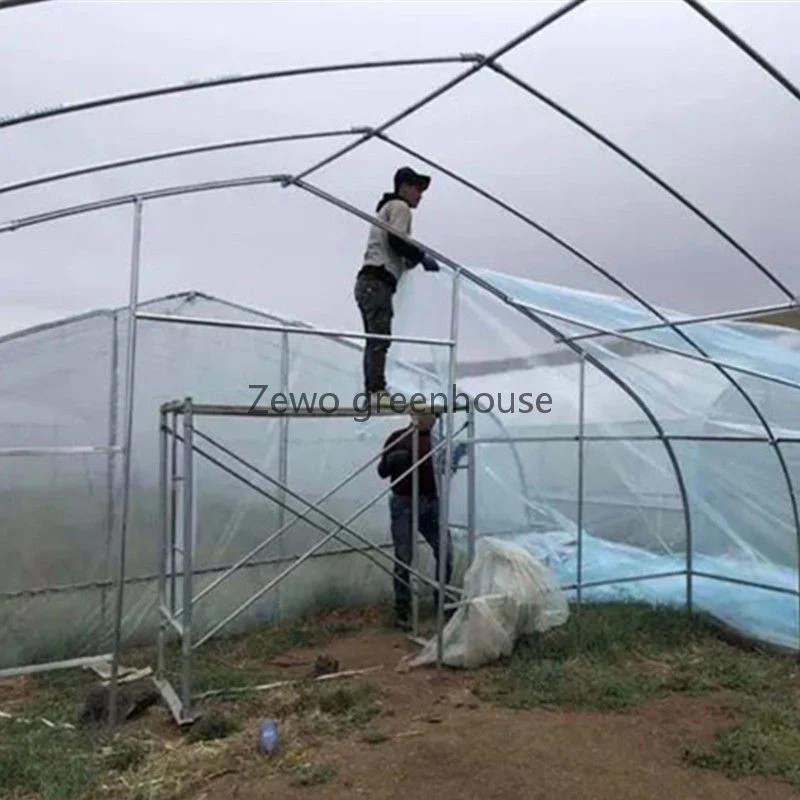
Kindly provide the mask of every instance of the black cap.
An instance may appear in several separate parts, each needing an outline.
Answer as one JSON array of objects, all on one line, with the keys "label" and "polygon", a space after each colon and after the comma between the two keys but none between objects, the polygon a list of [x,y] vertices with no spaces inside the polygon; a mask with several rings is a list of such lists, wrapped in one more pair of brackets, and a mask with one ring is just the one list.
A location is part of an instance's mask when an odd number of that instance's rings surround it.
[{"label": "black cap", "polygon": [[395,190],[398,190],[401,185],[405,183],[415,185],[419,187],[423,192],[427,189],[431,181],[430,176],[424,175],[418,173],[410,167],[404,166],[396,171],[394,178],[394,182]]}]

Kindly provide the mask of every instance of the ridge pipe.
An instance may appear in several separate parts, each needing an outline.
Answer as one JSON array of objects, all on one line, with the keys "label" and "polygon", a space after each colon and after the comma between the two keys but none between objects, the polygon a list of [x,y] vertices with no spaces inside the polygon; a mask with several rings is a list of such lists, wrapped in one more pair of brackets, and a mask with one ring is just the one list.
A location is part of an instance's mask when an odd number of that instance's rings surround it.
[{"label": "ridge pipe", "polygon": [[[380,125],[377,130],[384,131],[444,94],[479,71],[546,28],[585,2],[587,0],[571,0],[561,7],[487,56],[476,54],[471,58],[476,62],[472,67],[453,78],[401,112]],[[343,156],[373,138],[374,133],[370,133],[313,165],[287,181],[284,186],[292,184],[305,178]]]}]

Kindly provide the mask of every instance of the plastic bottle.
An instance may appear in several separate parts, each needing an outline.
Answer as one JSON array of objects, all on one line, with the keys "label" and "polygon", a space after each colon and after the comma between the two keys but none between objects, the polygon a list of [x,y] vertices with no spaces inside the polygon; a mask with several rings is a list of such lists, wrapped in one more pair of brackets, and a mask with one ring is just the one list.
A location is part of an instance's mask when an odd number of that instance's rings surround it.
[{"label": "plastic bottle", "polygon": [[277,722],[271,719],[263,720],[259,728],[257,747],[260,753],[265,754],[272,754],[278,751],[280,744],[280,739]]}]

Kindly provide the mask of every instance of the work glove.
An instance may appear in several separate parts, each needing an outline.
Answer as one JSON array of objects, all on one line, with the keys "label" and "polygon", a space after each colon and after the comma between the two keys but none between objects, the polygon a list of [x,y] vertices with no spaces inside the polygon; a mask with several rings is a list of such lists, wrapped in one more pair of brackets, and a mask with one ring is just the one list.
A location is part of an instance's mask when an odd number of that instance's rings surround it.
[{"label": "work glove", "polygon": [[426,253],[423,256],[421,262],[424,269],[426,271],[436,272],[440,270],[440,267],[438,263],[433,257]]},{"label": "work glove", "polygon": [[459,442],[454,448],[452,457],[453,461],[453,468],[457,467],[464,456],[467,452],[468,445],[464,442]]}]

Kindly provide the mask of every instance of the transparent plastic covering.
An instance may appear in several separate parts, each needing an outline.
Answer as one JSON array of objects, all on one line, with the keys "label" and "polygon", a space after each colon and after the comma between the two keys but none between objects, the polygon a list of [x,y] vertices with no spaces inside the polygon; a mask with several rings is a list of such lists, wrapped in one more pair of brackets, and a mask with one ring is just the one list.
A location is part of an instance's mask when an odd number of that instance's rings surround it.
[{"label": "transparent plastic covering", "polygon": [[[676,331],[663,328],[631,333],[641,343],[605,335],[565,342],[563,338],[660,322],[653,313],[631,301],[570,290],[491,272],[477,273],[484,286],[462,276],[458,288],[456,326],[451,329],[452,273],[417,271],[402,284],[395,301],[394,334],[448,339],[455,332],[452,369],[448,345],[392,344],[388,380],[400,391],[452,397],[453,386],[475,399],[475,519],[477,535],[520,543],[548,564],[570,597],[581,580],[584,599],[635,598],[685,605],[689,588],[693,604],[757,639],[798,648],[798,538],[793,491],[800,480],[800,424],[795,381],[800,379],[800,335],[745,323],[707,322],[682,328],[707,356],[750,371],[739,373],[710,364]],[[223,629],[223,634],[326,607],[391,599],[388,503],[374,464],[385,438],[407,418],[358,415],[314,418],[202,417],[196,420],[194,472],[196,507],[195,594],[298,514],[307,515],[196,603],[194,614],[195,641],[337,525],[353,517],[353,523]],[[0,568],[0,612],[2,668],[108,651],[112,642],[122,496],[122,458],[102,449],[92,453],[0,457],[0,513],[6,556]],[[286,388],[291,402],[350,408],[362,390],[361,342],[304,334],[267,331],[141,320],[138,326],[123,643],[155,643],[159,538],[159,407],[190,396],[197,403],[251,406],[264,388],[261,405]],[[118,446],[123,442],[128,313],[101,311],[0,339],[0,448]],[[197,293],[185,293],[144,304],[147,312],[273,324],[301,325]],[[468,470],[461,468],[452,477],[450,520],[463,568],[469,516]],[[454,414],[456,442],[466,439],[466,414]],[[421,567],[432,575],[432,559],[423,543]],[[286,432],[285,475],[281,469],[281,430]],[[287,510],[277,503],[285,476]],[[358,550],[377,545],[370,558]]]},{"label": "transparent plastic covering", "polygon": [[[582,599],[634,599],[669,603],[711,613],[746,636],[790,649],[799,648],[797,495],[800,484],[800,393],[800,334],[789,329],[743,322],[709,321],[679,326],[683,334],[664,326],[617,336],[588,334],[659,325],[664,318],[676,321],[687,317],[669,309],[649,310],[637,301],[572,290],[494,272],[476,271],[484,287],[462,277],[458,303],[456,372],[458,389],[501,411],[495,415],[476,413],[477,436],[492,441],[478,447],[477,535],[491,535],[526,545],[555,569],[563,587],[583,584]],[[449,336],[452,274],[414,273],[401,289],[396,317],[397,332]],[[454,484],[454,515],[466,508],[465,478],[459,475]],[[449,378],[447,353],[428,356],[445,386]],[[529,401],[543,395],[551,401],[538,412]],[[581,398],[583,403],[583,444],[579,444]],[[411,360],[411,345],[403,345],[402,357]],[[582,398],[580,353],[585,353]]]}]

